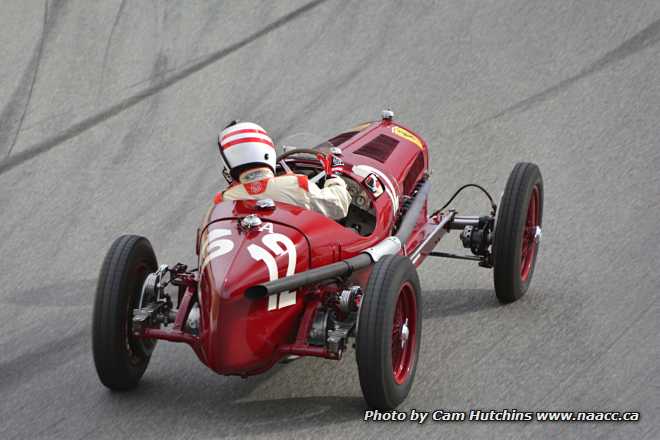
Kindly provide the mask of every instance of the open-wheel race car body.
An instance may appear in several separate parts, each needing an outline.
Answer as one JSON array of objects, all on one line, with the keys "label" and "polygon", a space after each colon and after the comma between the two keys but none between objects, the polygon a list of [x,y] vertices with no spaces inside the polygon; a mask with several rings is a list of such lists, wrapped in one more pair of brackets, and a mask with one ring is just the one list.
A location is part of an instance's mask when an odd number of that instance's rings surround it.
[{"label": "open-wheel race car body", "polygon": [[[399,200],[422,180],[428,168],[428,153],[424,144],[418,145],[405,138],[397,138],[392,129],[403,130],[389,121],[336,136],[329,143],[342,151],[340,156],[346,165],[343,177],[354,199],[347,218],[337,222],[321,214],[285,203],[274,202],[272,208],[259,209],[255,201],[225,201],[214,205],[203,223],[200,236],[200,303],[210,307],[202,307],[201,323],[216,322],[200,340],[207,365],[220,373],[246,375],[261,372],[288,354],[313,354],[335,358],[342,354],[322,345],[308,345],[306,338],[298,339],[297,334],[307,309],[309,318],[326,313],[322,304],[351,286],[365,287],[371,267],[353,273],[342,283],[324,286],[323,290],[332,291],[331,296],[310,294],[308,289],[284,291],[253,299],[246,297],[245,293],[250,287],[331,264],[353,257],[378,244],[391,235],[399,209]],[[424,237],[425,217],[414,236],[408,243],[410,252]],[[241,227],[241,220],[255,214],[260,224],[251,228]],[[367,177],[376,181],[378,196],[361,184]],[[223,339],[223,335],[234,335],[220,344],[214,342]],[[277,273],[272,269],[277,264]]]},{"label": "open-wheel race car body", "polygon": [[[122,236],[113,244],[101,269],[94,312],[94,358],[101,381],[112,389],[134,388],[144,371],[157,339],[188,343],[202,362],[219,374],[247,376],[264,372],[276,363],[307,355],[339,360],[347,348],[355,346],[362,391],[370,406],[384,409],[395,408],[408,394],[414,377],[421,340],[422,294],[416,268],[428,257],[462,258],[494,270],[495,290],[501,302],[513,302],[525,293],[533,275],[541,231],[543,185],[538,167],[529,163],[517,164],[508,181],[499,209],[491,199],[492,211],[476,216],[463,216],[452,210],[428,210],[427,201],[430,188],[429,149],[422,137],[392,119],[392,113],[385,111],[381,120],[356,127],[312,149],[290,149],[278,158],[278,173],[297,173],[303,186],[308,180],[322,181],[325,176],[313,153],[330,154],[343,163],[343,178],[353,199],[347,217],[337,221],[294,205],[268,199],[232,201],[217,196],[200,225],[196,235],[197,268],[190,270],[183,264],[158,266],[150,243],[141,236]],[[471,254],[455,255],[433,251],[440,238],[452,230],[461,230],[461,239]]]}]

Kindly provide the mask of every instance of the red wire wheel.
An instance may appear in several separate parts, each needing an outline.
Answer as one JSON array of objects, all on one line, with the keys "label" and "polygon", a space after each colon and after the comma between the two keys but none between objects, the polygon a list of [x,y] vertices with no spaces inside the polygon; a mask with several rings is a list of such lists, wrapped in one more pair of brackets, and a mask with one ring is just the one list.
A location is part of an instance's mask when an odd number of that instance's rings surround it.
[{"label": "red wire wheel", "polygon": [[538,186],[534,186],[527,210],[527,216],[523,233],[521,251],[521,270],[520,275],[523,282],[527,281],[533,265],[537,245],[536,236],[537,228],[540,227],[539,218],[539,191]]},{"label": "red wire wheel", "polygon": [[394,315],[392,330],[392,372],[394,379],[397,384],[403,384],[409,376],[416,356],[415,350],[416,346],[416,322],[417,310],[415,294],[412,285],[407,281],[401,288],[399,293]]},{"label": "red wire wheel", "polygon": [[543,180],[538,166],[532,163],[518,163],[514,168],[507,182],[497,214],[494,237],[493,250],[494,276],[495,291],[499,300],[504,303],[512,302],[523,296],[528,289],[532,279],[538,254],[542,230],[543,196]]},{"label": "red wire wheel", "polygon": [[356,337],[356,357],[360,379],[360,384],[366,401],[370,407],[382,410],[395,409],[409,394],[415,375],[421,339],[421,290],[416,269],[409,258],[397,255],[390,255],[381,258],[374,266],[361,300]]}]

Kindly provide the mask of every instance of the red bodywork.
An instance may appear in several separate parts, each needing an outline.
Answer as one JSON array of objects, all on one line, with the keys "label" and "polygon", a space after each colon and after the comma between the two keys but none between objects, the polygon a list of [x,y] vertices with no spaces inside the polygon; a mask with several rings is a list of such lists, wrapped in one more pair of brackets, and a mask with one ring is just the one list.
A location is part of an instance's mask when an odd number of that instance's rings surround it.
[{"label": "red bodywork", "polygon": [[[257,210],[254,201],[225,201],[212,205],[201,226],[197,238],[200,269],[196,285],[189,286],[187,296],[197,294],[201,312],[199,337],[181,331],[181,321],[188,312],[188,304],[179,308],[179,327],[172,330],[146,330],[144,336],[189,343],[206,366],[221,374],[251,375],[265,371],[288,354],[310,355],[337,358],[322,347],[306,345],[306,338],[315,310],[331,286],[317,286],[255,300],[244,297],[245,288],[274,279],[265,259],[259,259],[259,248],[269,250],[276,263],[277,277],[285,277],[292,263],[291,255],[295,253],[295,273],[333,263],[356,255],[391,235],[402,203],[428,169],[428,149],[424,141],[413,132],[388,119],[361,126],[330,141],[342,150],[341,157],[346,165],[346,175],[361,184],[364,179],[364,168],[369,167],[378,170],[387,190],[376,199],[368,190],[377,219],[373,233],[365,237],[320,214],[284,203],[277,203],[274,210]],[[420,214],[416,228],[404,247],[406,254],[417,247],[437,222],[437,218],[427,219],[426,206]],[[380,137],[390,143],[398,142],[384,160],[360,149]],[[250,214],[257,214],[262,221],[261,227],[246,231],[239,226],[239,220]],[[367,268],[352,275],[350,282],[365,287],[371,269]],[[294,248],[294,252],[282,242],[267,244],[263,238],[275,234],[287,236]],[[215,251],[215,257],[205,261]],[[423,257],[414,262],[417,266]]]}]

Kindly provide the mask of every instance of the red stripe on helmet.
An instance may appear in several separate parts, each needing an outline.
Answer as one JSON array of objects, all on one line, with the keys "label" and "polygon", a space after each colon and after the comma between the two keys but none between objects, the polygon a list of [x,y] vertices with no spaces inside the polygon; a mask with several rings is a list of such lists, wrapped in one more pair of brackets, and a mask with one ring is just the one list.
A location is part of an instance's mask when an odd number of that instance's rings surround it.
[{"label": "red stripe on helmet", "polygon": [[264,130],[254,129],[239,129],[241,130],[236,130],[228,133],[223,136],[222,135],[221,141],[225,139],[226,138],[239,134],[250,133],[257,133],[267,135],[267,134]]},{"label": "red stripe on helmet", "polygon": [[272,142],[266,139],[260,138],[240,138],[242,139],[237,139],[226,143],[221,145],[223,149],[227,149],[233,146],[244,143],[261,143],[270,147],[275,148]]}]

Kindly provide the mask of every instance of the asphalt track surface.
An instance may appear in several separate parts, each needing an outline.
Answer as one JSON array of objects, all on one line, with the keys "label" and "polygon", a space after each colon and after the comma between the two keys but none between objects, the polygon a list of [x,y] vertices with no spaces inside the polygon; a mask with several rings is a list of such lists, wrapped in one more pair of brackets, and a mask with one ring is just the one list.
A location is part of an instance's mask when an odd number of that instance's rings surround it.
[{"label": "asphalt track surface", "polygon": [[[0,26],[0,439],[142,438],[146,439],[238,437],[285,438],[592,438],[660,438],[658,411],[658,306],[660,245],[660,5],[659,1],[502,1],[400,2],[327,0],[229,3],[137,1],[35,1],[3,1]],[[359,122],[374,119],[385,106],[392,106],[398,119],[420,132],[431,146],[434,206],[442,204],[461,183],[478,182],[500,194],[515,161],[535,161],[543,172],[546,190],[543,244],[532,287],[522,301],[501,307],[493,295],[491,272],[463,262],[429,261],[420,270],[425,300],[421,357],[415,384],[402,409],[609,409],[642,411],[642,422],[630,424],[443,423],[366,423],[353,353],[338,363],[306,358],[247,380],[219,376],[206,369],[187,346],[160,343],[140,387],[133,393],[111,393],[98,383],[90,348],[91,306],[101,260],[115,236],[134,232],[151,238],[161,262],[194,262],[194,232],[214,193],[222,187],[215,139],[224,122],[234,118],[260,122],[277,140],[302,131],[328,137]],[[488,203],[471,191],[455,205],[464,214],[484,212]],[[458,248],[458,238],[449,236],[446,247]]]}]

